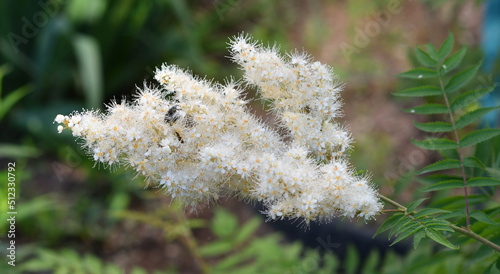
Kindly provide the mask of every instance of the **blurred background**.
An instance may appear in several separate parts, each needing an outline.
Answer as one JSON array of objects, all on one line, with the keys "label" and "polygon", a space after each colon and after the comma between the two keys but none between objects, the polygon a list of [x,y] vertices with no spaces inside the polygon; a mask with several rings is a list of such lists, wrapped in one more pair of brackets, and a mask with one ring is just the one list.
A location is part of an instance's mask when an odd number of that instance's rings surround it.
[{"label": "blurred background", "polygon": [[[382,193],[404,204],[423,194],[414,190],[420,185],[414,180],[413,171],[440,157],[418,149],[409,140],[423,136],[411,123],[422,118],[401,112],[403,108],[416,105],[415,101],[394,98],[391,94],[404,86],[393,76],[412,67],[414,63],[413,46],[432,42],[437,46],[452,32],[455,36],[455,50],[462,44],[470,47],[465,62],[471,64],[482,58],[487,60],[479,84],[491,83],[498,72],[497,58],[500,36],[498,1],[390,0],[312,1],[224,0],[185,1],[181,0],[45,0],[35,1],[1,0],[0,5],[0,178],[7,178],[7,162],[16,162],[16,269],[5,264],[7,222],[0,221],[1,247],[0,272],[70,273],[197,273],[212,268],[231,273],[317,273],[387,271],[401,266],[403,259],[416,252],[406,241],[390,247],[385,235],[371,238],[385,216],[369,223],[339,219],[329,225],[313,225],[306,230],[295,223],[280,221],[266,224],[259,213],[259,205],[250,205],[228,198],[209,206],[201,205],[194,211],[182,209],[158,190],[145,188],[142,178],[122,168],[111,171],[95,166],[69,133],[59,134],[52,122],[56,115],[89,108],[102,109],[112,98],[131,97],[142,82],[152,82],[153,70],[164,62],[188,68],[198,75],[221,81],[232,75],[238,79],[242,74],[226,56],[228,38],[245,31],[270,46],[276,41],[284,53],[296,48],[306,50],[317,60],[331,65],[346,84],[343,96],[345,117],[341,120],[350,127],[355,140],[351,161],[358,170],[367,170]],[[3,186],[0,190],[1,221],[7,210],[7,189]],[[261,102],[256,101],[251,104],[256,113],[264,113]],[[247,96],[254,97],[254,91],[249,90]],[[431,250],[422,248],[421,255]]]}]

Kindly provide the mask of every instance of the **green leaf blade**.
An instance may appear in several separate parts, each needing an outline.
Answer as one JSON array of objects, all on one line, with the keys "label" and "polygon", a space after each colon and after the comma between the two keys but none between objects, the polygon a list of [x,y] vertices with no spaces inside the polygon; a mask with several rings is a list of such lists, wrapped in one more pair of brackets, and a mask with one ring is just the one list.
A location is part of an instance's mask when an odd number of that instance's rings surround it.
[{"label": "green leaf blade", "polygon": [[452,93],[456,91],[464,86],[472,80],[472,79],[476,74],[478,70],[482,63],[482,60],[475,65],[471,67],[465,69],[459,72],[451,78],[449,82],[446,84],[445,89],[446,93]]},{"label": "green leaf blade", "polygon": [[470,133],[463,137],[460,141],[460,147],[462,148],[480,143],[486,141],[499,135],[500,135],[500,129],[480,129],[482,130],[477,130]]},{"label": "green leaf blade", "polygon": [[444,122],[440,121],[434,121],[436,122],[432,122],[424,123],[414,122],[414,125],[420,130],[426,132],[449,132],[453,131],[453,127],[451,123]]},{"label": "green leaf blade", "polygon": [[435,46],[431,44],[427,44],[424,46],[430,57],[431,58],[436,61],[438,60],[438,51],[437,51]]},{"label": "green leaf blade", "polygon": [[457,249],[459,248],[455,246],[445,238],[437,230],[433,229],[426,229],[425,231],[427,236],[436,242],[445,246],[451,249]]},{"label": "green leaf blade", "polygon": [[437,78],[438,76],[437,72],[431,69],[427,68],[415,68],[399,74],[398,73],[397,77],[413,79],[422,79]]},{"label": "green leaf blade", "polygon": [[453,189],[463,187],[464,185],[463,181],[457,180],[448,180],[450,181],[445,181],[435,184],[423,189],[424,192],[436,191],[441,190]]},{"label": "green leaf blade", "polygon": [[462,116],[457,120],[456,125],[456,129],[460,129],[470,124],[479,119],[490,112],[496,110],[500,108],[500,106],[496,106],[498,107],[480,108],[475,110],[467,113]]},{"label": "green leaf blade", "polygon": [[403,111],[407,113],[422,114],[443,114],[448,113],[448,109],[445,105],[439,104],[426,104],[418,106],[408,109],[404,109]]},{"label": "green leaf blade", "polygon": [[451,103],[450,108],[453,112],[464,108],[472,103],[476,102],[477,101],[485,95],[489,93],[494,90],[495,86],[494,85],[489,87],[481,89],[468,91],[464,93],[463,93],[459,96]]},{"label": "green leaf blade", "polygon": [[453,141],[445,138],[434,138],[432,139],[424,140],[420,141],[412,139],[412,143],[418,147],[429,150],[440,150],[455,149],[457,148],[457,144]]},{"label": "green leaf blade", "polygon": [[437,65],[437,61],[432,58],[431,57],[428,53],[421,49],[417,46],[416,45],[414,50],[417,58],[417,59],[423,66],[428,67],[434,67]]},{"label": "green leaf blade", "polygon": [[418,246],[420,242],[425,236],[425,231],[426,230],[422,229],[420,230],[419,230],[415,233],[414,238],[414,248],[415,250]]},{"label": "green leaf blade", "polygon": [[476,178],[469,179],[467,182],[467,186],[470,187],[493,187],[500,186],[500,180],[495,179],[487,177],[474,177]]},{"label": "green leaf blade", "polygon": [[493,220],[485,213],[481,211],[475,210],[470,212],[470,216],[478,221],[488,224],[492,225],[496,225],[497,223]]},{"label": "green leaf blade", "polygon": [[418,219],[426,216],[438,214],[443,213],[448,213],[451,211],[435,208],[425,208],[417,213],[414,217]]},{"label": "green leaf blade", "polygon": [[408,237],[413,234],[417,232],[421,229],[424,229],[417,223],[412,223],[411,225],[404,229],[390,245],[391,246],[392,246]]},{"label": "green leaf blade", "polygon": [[379,228],[374,235],[373,238],[379,234],[386,231],[390,229],[398,222],[406,216],[402,213],[397,213],[387,219]]},{"label": "green leaf blade", "polygon": [[454,69],[459,66],[463,59],[467,51],[467,47],[464,47],[446,59],[440,69],[440,73],[441,75],[445,75],[446,73],[450,72]]},{"label": "green leaf blade", "polygon": [[445,159],[443,160],[442,160],[427,166],[421,170],[420,170],[419,174],[423,174],[436,171],[445,170],[455,168],[459,168],[461,167],[460,162],[459,160],[453,159]]},{"label": "green leaf blade", "polygon": [[450,32],[448,36],[440,47],[438,51],[438,61],[441,61],[445,59],[451,52],[453,48],[454,42],[454,35]]},{"label": "green leaf blade", "polygon": [[393,94],[393,95],[403,97],[422,97],[431,96],[442,95],[442,93],[441,89],[435,86],[429,85],[424,85],[426,86],[421,86],[410,88],[394,93]]},{"label": "green leaf blade", "polygon": [[429,198],[420,198],[422,199],[418,199],[418,200],[413,202],[408,206],[406,211],[409,213],[411,213],[424,201],[428,199]]}]

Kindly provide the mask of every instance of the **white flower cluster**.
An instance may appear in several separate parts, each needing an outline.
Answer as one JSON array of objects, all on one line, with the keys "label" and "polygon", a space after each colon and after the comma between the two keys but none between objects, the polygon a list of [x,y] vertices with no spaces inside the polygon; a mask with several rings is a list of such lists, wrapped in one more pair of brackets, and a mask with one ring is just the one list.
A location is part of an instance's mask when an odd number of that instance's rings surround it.
[{"label": "white flower cluster", "polygon": [[246,200],[260,200],[268,207],[265,213],[269,219],[303,218],[307,224],[311,221],[327,221],[336,216],[373,218],[382,208],[375,189],[371,186],[368,178],[357,176],[348,163],[344,154],[351,144],[350,134],[334,120],[340,113],[339,93],[342,87],[329,66],[313,61],[306,55],[295,52],[286,59],[280,56],[276,47],[267,48],[252,41],[250,37],[241,35],[233,39],[230,44],[231,57],[245,71],[244,78],[246,83],[257,88],[263,98],[269,101],[280,124],[282,135],[268,127],[248,111],[245,101],[241,99],[242,87],[232,80],[224,84],[216,84],[194,77],[188,72],[172,65],[164,65],[156,71],[155,79],[161,84],[159,88],[145,86],[132,102],[111,103],[105,115],[95,111],[76,112],[68,116],[58,115],[54,121],[60,124],[58,130],[70,129],[74,136],[84,139],[84,145],[93,156],[95,161],[106,164],[126,164],[145,176],[146,180],[162,187],[169,195],[191,205],[206,201],[218,200],[219,195],[233,195]]}]

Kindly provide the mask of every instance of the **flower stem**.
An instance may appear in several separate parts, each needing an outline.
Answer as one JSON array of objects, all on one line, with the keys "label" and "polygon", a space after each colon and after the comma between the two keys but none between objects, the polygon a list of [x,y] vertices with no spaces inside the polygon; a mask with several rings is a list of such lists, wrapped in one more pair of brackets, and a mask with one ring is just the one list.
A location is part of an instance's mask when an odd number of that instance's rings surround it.
[{"label": "flower stem", "polygon": [[[500,246],[479,235],[475,233],[469,229],[463,228],[453,225],[448,225],[448,226],[457,232],[458,232],[483,244],[489,247],[498,252],[500,252]],[[381,194],[377,194],[381,199],[397,208],[399,212],[406,213],[407,209],[407,208],[385,196]],[[417,212],[415,211],[412,213],[414,214]]]}]

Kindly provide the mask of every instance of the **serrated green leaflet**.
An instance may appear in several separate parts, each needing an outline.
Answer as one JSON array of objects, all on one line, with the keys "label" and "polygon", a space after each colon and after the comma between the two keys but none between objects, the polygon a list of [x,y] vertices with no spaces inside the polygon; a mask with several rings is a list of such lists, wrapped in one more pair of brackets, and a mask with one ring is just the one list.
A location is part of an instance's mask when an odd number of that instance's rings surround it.
[{"label": "serrated green leaflet", "polygon": [[451,223],[445,220],[438,219],[439,216],[435,216],[433,217],[427,217],[419,219],[419,222],[423,224],[424,225],[437,224],[446,225],[450,225]]},{"label": "serrated green leaflet", "polygon": [[389,233],[388,237],[389,241],[391,239],[393,235],[396,235],[400,233],[401,228],[405,226],[411,222],[412,222],[412,219],[408,217],[404,216],[407,218],[404,218],[396,223],[393,227]]},{"label": "serrated green leaflet", "polygon": [[428,199],[429,198],[422,198],[420,199],[416,201],[415,201],[408,206],[406,211],[409,213],[411,213],[424,201]]},{"label": "serrated green leaflet", "polygon": [[500,135],[500,129],[480,129],[482,130],[477,130],[470,133],[463,137],[460,141],[460,147],[465,147],[477,144],[483,142],[499,135]]},{"label": "serrated green leaflet", "polygon": [[485,169],[489,176],[490,176],[496,179],[500,179],[500,169],[498,168],[494,168],[486,167]]},{"label": "serrated green leaflet", "polygon": [[451,243],[445,238],[441,235],[441,233],[434,229],[426,229],[425,231],[427,236],[436,242],[441,244],[449,248],[454,249],[459,249]]},{"label": "serrated green leaflet", "polygon": [[416,79],[420,79],[435,78],[438,76],[437,72],[431,69],[427,68],[415,68],[397,75],[396,76],[404,78]]},{"label": "serrated green leaflet", "polygon": [[500,106],[498,107],[480,108],[465,114],[458,119],[455,125],[456,129],[460,129],[470,124],[479,119],[488,113],[492,111],[500,108]]},{"label": "serrated green leaflet", "polygon": [[394,225],[395,224],[405,217],[406,216],[402,213],[397,213],[390,217],[382,224],[374,235],[373,238],[379,234],[388,230],[392,228]]},{"label": "serrated green leaflet", "polygon": [[424,66],[429,67],[435,67],[437,63],[437,61],[431,58],[429,54],[421,49],[417,46],[416,45],[414,50],[418,61]]},{"label": "serrated green leaflet", "polygon": [[443,75],[451,71],[457,67],[462,61],[467,51],[467,47],[464,47],[446,59],[440,69],[440,74]]},{"label": "serrated green leaflet", "polygon": [[408,113],[423,114],[443,114],[448,112],[448,108],[444,105],[440,104],[426,104],[419,106],[408,109],[404,109],[403,111]]},{"label": "serrated green leaflet", "polygon": [[430,185],[444,181],[451,180],[459,180],[462,178],[459,176],[457,176],[445,174],[431,174],[433,175],[429,175],[419,178],[418,180],[423,183],[427,185]]},{"label": "serrated green leaflet", "polygon": [[477,101],[485,95],[494,90],[494,86],[492,86],[485,88],[481,89],[468,91],[464,93],[463,93],[454,100],[450,106],[451,111],[456,111],[461,109]]},{"label": "serrated green leaflet", "polygon": [[463,70],[454,75],[446,85],[445,88],[445,92],[449,94],[456,91],[467,84],[476,74],[478,70],[482,63],[482,60],[475,65],[466,69]]},{"label": "serrated green leaflet", "polygon": [[433,208],[425,208],[414,215],[415,218],[420,218],[425,216],[437,214],[442,213],[448,213],[449,211],[441,209]]},{"label": "serrated green leaflet", "polygon": [[419,230],[415,233],[414,238],[414,248],[416,249],[418,246],[422,238],[423,239],[425,236],[425,231],[426,230],[423,229]]},{"label": "serrated green leaflet", "polygon": [[425,226],[428,228],[431,228],[436,230],[441,231],[455,232],[454,230],[447,225],[439,224],[435,223],[431,223]]},{"label": "serrated green leaflet", "polygon": [[[430,204],[434,207],[452,210],[454,210],[457,208],[465,208],[465,201],[463,196],[462,195],[460,196],[456,196],[440,198],[434,201]],[[489,198],[488,196],[482,195],[469,195],[468,197],[469,205],[472,205],[479,204],[488,200]],[[461,184],[463,188],[463,180]]]},{"label": "serrated green leaflet", "polygon": [[483,170],[485,170],[486,167],[484,165],[478,158],[472,156],[464,159],[464,166],[466,167],[470,167],[479,168]]},{"label": "serrated green leaflet", "polygon": [[250,238],[261,224],[261,219],[258,217],[253,217],[252,219],[246,222],[244,226],[239,229],[234,240],[236,244],[240,244],[244,242]]},{"label": "serrated green leaflet", "polygon": [[435,121],[435,122],[422,123],[414,122],[414,125],[419,129],[425,132],[449,132],[453,131],[453,127],[451,123],[443,122],[439,121]]},{"label": "serrated green leaflet", "polygon": [[457,180],[451,180],[447,181],[443,181],[423,189],[423,191],[427,192],[432,191],[442,190],[458,188],[463,187],[464,185],[463,181]]},{"label": "serrated green leaflet", "polygon": [[425,173],[437,171],[450,169],[455,168],[460,168],[460,161],[455,159],[446,159],[442,160],[427,166],[421,170],[420,170],[419,174],[423,174]]},{"label": "serrated green leaflet", "polygon": [[476,177],[467,181],[467,186],[470,187],[474,187],[493,186],[500,186],[500,180],[495,179],[486,177]]},{"label": "serrated green leaflet", "polygon": [[448,36],[440,47],[438,51],[438,56],[440,62],[450,54],[453,47],[454,41],[454,37],[452,33],[450,32]]},{"label": "serrated green leaflet", "polygon": [[446,219],[460,217],[465,217],[466,215],[465,210],[457,210],[459,211],[455,211],[447,213],[442,214],[436,218],[442,219]]},{"label": "serrated green leaflet", "polygon": [[481,211],[480,211],[475,210],[470,212],[470,217],[471,217],[481,222],[488,224],[496,225],[497,223],[488,216],[488,215]]},{"label": "serrated green leaflet", "polygon": [[425,149],[432,150],[438,150],[455,149],[457,148],[457,144],[453,141],[445,138],[433,138],[435,139],[431,139],[420,141],[412,139],[412,143],[418,147]]},{"label": "serrated green leaflet", "polygon": [[401,232],[397,237],[390,245],[391,246],[401,241],[411,235],[415,233],[420,229],[422,229],[422,227],[417,223],[412,223],[411,225],[407,227],[403,230]]},{"label": "serrated green leaflet", "polygon": [[393,95],[403,97],[420,97],[431,96],[442,95],[442,93],[441,89],[435,86],[429,85],[424,85],[426,86],[421,86],[410,88],[394,93],[393,94]]},{"label": "serrated green leaflet", "polygon": [[435,46],[431,44],[427,44],[424,46],[429,55],[432,59],[437,61],[438,59],[438,53]]}]

